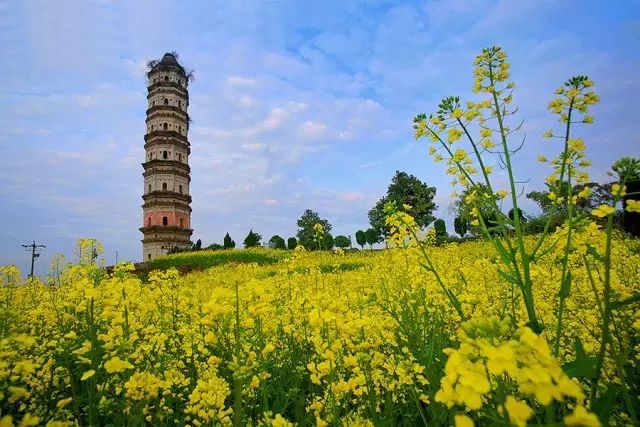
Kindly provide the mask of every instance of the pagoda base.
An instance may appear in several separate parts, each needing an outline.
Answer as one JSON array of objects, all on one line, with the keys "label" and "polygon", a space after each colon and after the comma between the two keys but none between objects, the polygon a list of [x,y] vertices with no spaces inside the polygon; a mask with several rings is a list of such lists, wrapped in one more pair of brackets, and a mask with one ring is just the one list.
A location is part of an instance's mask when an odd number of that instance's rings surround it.
[{"label": "pagoda base", "polygon": [[143,232],[144,236],[142,241],[143,245],[143,260],[148,261],[160,256],[165,255],[173,248],[183,249],[187,249],[191,248],[193,244],[190,239],[193,231],[192,229],[183,228],[171,226],[160,227],[156,226],[150,227],[143,227],[139,230]]}]

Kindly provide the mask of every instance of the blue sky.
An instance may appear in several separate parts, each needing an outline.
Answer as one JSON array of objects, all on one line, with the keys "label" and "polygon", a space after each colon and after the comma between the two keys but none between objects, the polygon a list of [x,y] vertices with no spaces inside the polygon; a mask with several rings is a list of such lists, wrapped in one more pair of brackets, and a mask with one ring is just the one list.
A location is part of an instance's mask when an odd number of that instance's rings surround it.
[{"label": "blue sky", "polygon": [[438,216],[448,217],[450,188],[442,167],[426,156],[426,145],[413,141],[411,121],[416,113],[434,111],[440,98],[453,94],[472,100],[472,61],[481,48],[499,43],[508,52],[518,87],[514,99],[525,122],[526,147],[516,161],[517,177],[528,181],[524,191],[538,189],[547,170],[533,161],[539,152],[552,156],[560,147],[540,135],[555,124],[546,107],[556,86],[574,74],[586,74],[595,80],[602,102],[594,110],[596,124],[576,130],[587,142],[594,180],[605,181],[608,165],[623,155],[640,156],[640,144],[637,101],[640,97],[640,3],[633,1],[510,1],[466,0],[411,2],[367,1],[122,1],[16,1],[0,0],[0,70],[4,83],[0,88],[0,149],[3,155],[0,171],[0,264],[16,264],[26,271],[29,257],[19,245],[34,240],[47,245],[36,271],[45,274],[51,254],[61,252],[71,259],[75,239],[90,236],[104,241],[106,261],[113,262],[116,249],[121,259],[139,260],[141,251],[140,238],[144,120],[146,106],[145,63],[169,51],[177,51],[185,67],[195,69],[196,79],[190,87],[192,194],[194,239],[220,242],[228,230],[239,244],[251,227],[268,239],[271,235],[294,236],[296,220],[306,207],[316,210],[333,224],[334,234],[349,234],[368,225],[366,213],[383,194],[395,170],[404,170],[437,187]]}]

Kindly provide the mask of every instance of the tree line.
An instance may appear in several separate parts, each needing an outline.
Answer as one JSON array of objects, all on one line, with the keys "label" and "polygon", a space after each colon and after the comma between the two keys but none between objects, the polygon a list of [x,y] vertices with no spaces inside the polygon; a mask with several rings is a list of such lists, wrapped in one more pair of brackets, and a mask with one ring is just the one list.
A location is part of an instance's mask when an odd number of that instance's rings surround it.
[{"label": "tree line", "polygon": [[[445,220],[432,216],[437,207],[434,201],[437,188],[429,186],[413,175],[400,171],[396,171],[384,197],[377,201],[368,214],[370,229],[355,231],[355,242],[362,250],[367,244],[371,250],[375,244],[383,242],[389,234],[384,206],[391,201],[401,210],[413,216],[417,224],[423,229],[432,224],[437,238],[441,241],[456,240],[460,238],[473,238],[480,235],[479,227],[472,223],[472,209],[479,209],[491,233],[503,233],[509,230],[502,230],[494,209],[490,202],[494,196],[486,186],[479,185],[460,193],[449,209],[454,215],[453,228],[459,238],[448,235]],[[573,185],[570,189],[566,183],[560,190],[548,188],[541,191],[531,191],[525,196],[540,207],[540,214],[530,215],[518,209],[518,217],[524,219],[524,232],[531,234],[539,233],[552,215],[552,226],[558,226],[565,222],[567,213],[560,209],[550,209],[553,205],[550,193],[555,190],[557,196],[567,197],[571,194],[582,194],[587,196],[580,198],[576,208],[586,216],[599,205],[612,203],[611,183],[602,184],[590,182]],[[285,239],[276,234],[263,244],[271,249],[292,250],[301,245],[307,250],[329,250],[337,247],[343,249],[355,247],[350,236],[332,235],[332,225],[317,212],[307,208],[297,222],[298,230],[296,236]],[[640,234],[639,215],[619,210],[616,215],[616,225],[634,236]],[[221,244],[216,243],[203,247],[200,238],[189,250],[214,249],[235,249],[236,243],[227,232]],[[243,247],[248,248],[263,246],[262,236],[251,229],[243,241]],[[472,206],[467,200],[471,191],[486,196],[486,207],[477,202]],[[640,170],[640,159],[623,159],[628,163],[634,164],[627,169]],[[631,185],[640,185],[640,176],[634,176]],[[514,218],[513,208],[506,215],[510,218]],[[185,251],[174,248],[171,252]]]}]

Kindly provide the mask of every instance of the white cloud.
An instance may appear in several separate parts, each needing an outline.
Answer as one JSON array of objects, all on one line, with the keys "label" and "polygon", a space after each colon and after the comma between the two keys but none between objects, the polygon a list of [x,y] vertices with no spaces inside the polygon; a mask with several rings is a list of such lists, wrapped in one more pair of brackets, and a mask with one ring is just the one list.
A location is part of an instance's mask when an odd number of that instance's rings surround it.
[{"label": "white cloud", "polygon": [[300,128],[300,131],[303,137],[310,138],[318,138],[325,134],[327,129],[327,126],[321,123],[315,123],[311,121],[305,121]]},{"label": "white cloud", "polygon": [[258,80],[253,78],[244,77],[240,76],[232,75],[227,77],[227,83],[232,86],[238,87],[245,87],[247,86],[252,87],[257,86],[258,82]]},{"label": "white cloud", "polygon": [[350,202],[358,201],[363,199],[364,197],[363,193],[359,192],[347,192],[343,194],[342,194],[341,198],[343,201]]}]

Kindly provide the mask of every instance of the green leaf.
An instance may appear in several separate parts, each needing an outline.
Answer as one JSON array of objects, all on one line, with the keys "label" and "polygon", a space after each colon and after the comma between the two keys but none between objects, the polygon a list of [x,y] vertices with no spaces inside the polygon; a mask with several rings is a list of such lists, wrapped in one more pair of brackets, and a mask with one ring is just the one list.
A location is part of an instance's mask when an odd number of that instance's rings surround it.
[{"label": "green leaf", "polygon": [[585,356],[583,357],[576,357],[576,360],[567,363],[562,367],[565,373],[571,378],[594,378],[595,374],[598,357],[596,356]]},{"label": "green leaf", "polygon": [[598,417],[603,425],[608,425],[608,421],[615,407],[615,403],[622,390],[621,386],[614,384],[609,384],[605,393],[595,400],[592,409],[594,413],[598,415]]},{"label": "green leaf", "polygon": [[568,271],[564,279],[559,292],[559,296],[562,300],[566,298],[570,295],[570,291],[572,279],[571,271]]},{"label": "green leaf", "polygon": [[623,300],[619,301],[615,301],[610,304],[611,309],[620,309],[627,305],[640,301],[640,294],[635,294],[633,296]]},{"label": "green leaf", "polygon": [[463,313],[461,304],[456,296],[451,290],[447,289],[445,289],[445,291],[448,296],[450,301],[456,310],[456,311],[460,316],[464,318],[464,314]]},{"label": "green leaf", "polygon": [[576,359],[579,359],[586,358],[586,355],[581,339],[578,337],[575,338],[574,346],[576,353]]},{"label": "green leaf", "polygon": [[601,262],[604,262],[604,257],[592,246],[588,244],[587,245],[587,253],[591,255],[597,260]]},{"label": "green leaf", "polygon": [[508,264],[513,261],[514,258],[512,253],[509,253],[500,242],[496,240],[496,245],[495,245],[503,262],[503,263]]}]

